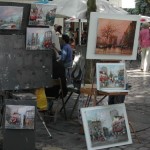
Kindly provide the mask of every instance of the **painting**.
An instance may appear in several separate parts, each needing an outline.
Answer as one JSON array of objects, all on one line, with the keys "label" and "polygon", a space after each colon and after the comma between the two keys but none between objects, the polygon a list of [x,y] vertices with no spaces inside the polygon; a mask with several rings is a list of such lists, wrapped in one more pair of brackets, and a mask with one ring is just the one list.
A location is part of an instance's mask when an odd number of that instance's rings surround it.
[{"label": "painting", "polygon": [[6,105],[5,116],[5,128],[8,129],[34,129],[35,113],[35,106],[31,106],[17,105]]},{"label": "painting", "polygon": [[29,19],[29,25],[34,26],[53,26],[54,24],[56,12],[56,5],[44,4],[31,4],[31,7]]},{"label": "painting", "polygon": [[52,30],[51,32],[50,28],[32,28],[28,27],[27,30],[26,45],[26,49],[29,50],[50,50],[50,49],[52,46]]},{"label": "painting", "polygon": [[106,91],[110,91],[108,92],[113,91],[113,92],[117,91],[118,93],[118,91],[122,92],[120,91],[125,91],[126,86],[125,69],[125,63],[96,63],[96,70],[97,86],[97,90]]},{"label": "painting", "polygon": [[11,6],[0,6],[0,29],[4,29],[15,30],[20,30],[21,28],[23,13],[23,7]]},{"label": "painting", "polygon": [[89,59],[96,59],[117,60],[136,60],[138,45],[138,39],[140,28],[140,19],[139,15],[132,15],[114,14],[110,14],[110,15],[106,14],[102,14],[94,12],[92,12],[91,15],[90,21],[88,38],[87,53],[86,58]]},{"label": "painting", "polygon": [[126,111],[125,104],[121,103],[123,104],[116,104],[112,105],[100,106],[91,107],[81,108],[81,113],[84,130],[86,140],[87,148],[89,150],[95,150],[107,148],[124,145],[133,143],[132,142],[131,134],[130,132],[128,120]]}]

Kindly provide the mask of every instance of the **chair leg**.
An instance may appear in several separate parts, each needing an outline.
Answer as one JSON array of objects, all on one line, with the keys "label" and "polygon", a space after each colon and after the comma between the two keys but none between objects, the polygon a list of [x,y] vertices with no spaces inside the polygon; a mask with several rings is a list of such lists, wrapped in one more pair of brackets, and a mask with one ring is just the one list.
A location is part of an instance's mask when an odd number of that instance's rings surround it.
[{"label": "chair leg", "polygon": [[62,100],[63,106],[62,106],[64,110],[65,119],[67,120],[67,116],[66,112],[64,99],[62,97]]},{"label": "chair leg", "polygon": [[72,118],[72,116],[76,107],[77,103],[78,103],[80,94],[79,94],[76,100],[73,108],[70,115],[70,118]]},{"label": "chair leg", "polygon": [[[70,98],[73,93],[74,92],[71,92],[68,97],[64,103],[65,106],[66,104]],[[60,110],[61,113],[62,109],[64,109],[64,106],[62,106]]]}]

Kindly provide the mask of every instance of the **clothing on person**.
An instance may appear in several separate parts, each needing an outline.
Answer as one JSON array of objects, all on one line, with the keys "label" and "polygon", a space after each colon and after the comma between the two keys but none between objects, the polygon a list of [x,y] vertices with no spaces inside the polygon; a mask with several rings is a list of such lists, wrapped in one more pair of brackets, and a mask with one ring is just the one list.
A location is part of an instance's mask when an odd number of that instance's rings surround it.
[{"label": "clothing on person", "polygon": [[142,52],[141,53],[141,70],[145,71],[143,72],[148,71],[150,64],[150,32],[149,27],[150,25],[147,23],[143,23],[142,29],[140,30],[139,37],[139,47],[140,47]]},{"label": "clothing on person", "polygon": [[62,36],[63,45],[62,43],[62,49],[59,53],[61,54],[61,60],[63,63],[65,68],[71,67],[72,65],[72,59],[73,51],[69,43],[70,41],[69,36],[64,34]]},{"label": "clothing on person", "polygon": [[[67,88],[66,78],[64,64],[63,66],[62,62],[57,62],[55,58],[53,58],[52,71],[53,75],[53,79],[57,79],[59,78],[61,79],[63,94],[64,98],[66,96],[68,91]],[[45,87],[45,92],[46,96],[51,97],[55,97],[59,96],[59,91],[60,87],[58,86],[52,86],[54,87],[46,88]]]}]

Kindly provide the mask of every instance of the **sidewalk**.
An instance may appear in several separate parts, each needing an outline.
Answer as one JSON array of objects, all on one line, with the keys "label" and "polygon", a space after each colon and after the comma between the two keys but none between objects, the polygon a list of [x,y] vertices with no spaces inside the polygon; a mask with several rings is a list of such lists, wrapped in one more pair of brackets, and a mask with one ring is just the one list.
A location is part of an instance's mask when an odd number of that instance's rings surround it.
[{"label": "sidewalk", "polygon": [[[131,89],[126,97],[125,101],[128,117],[128,119],[132,124],[141,142],[140,144],[137,139],[133,133],[132,134],[133,144],[117,147],[109,148],[106,150],[149,150],[150,148],[150,72],[148,73],[144,73],[140,71],[139,67],[139,63],[135,62],[137,61],[132,61],[130,65],[128,61],[127,63],[127,67],[128,79],[130,85],[132,86]],[[36,132],[36,150],[85,150],[87,149],[85,141],[85,136],[81,134],[80,133],[81,126],[79,124],[76,116],[75,115],[73,119],[65,121],[63,117],[60,116],[57,120],[57,121],[58,122],[54,123],[47,117],[45,118],[47,126],[53,138],[51,140],[48,135],[48,134],[41,121],[37,117]],[[69,115],[69,108],[71,104],[70,105],[67,109]],[[75,98],[75,94],[73,98]],[[105,101],[108,99],[104,100]]]}]

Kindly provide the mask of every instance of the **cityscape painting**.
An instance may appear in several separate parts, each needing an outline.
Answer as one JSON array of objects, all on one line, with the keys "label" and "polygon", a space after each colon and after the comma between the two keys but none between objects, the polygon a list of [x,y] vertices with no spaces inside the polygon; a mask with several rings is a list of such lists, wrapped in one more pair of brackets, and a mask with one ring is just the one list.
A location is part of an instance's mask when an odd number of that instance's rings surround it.
[{"label": "cityscape painting", "polygon": [[34,129],[35,113],[35,106],[31,106],[17,105],[6,105],[5,116],[5,128],[8,129]]},{"label": "cityscape painting", "polygon": [[123,63],[97,63],[96,66],[96,70],[97,86],[97,90],[106,91],[123,91],[121,90],[125,91],[126,86],[125,71],[125,64]]},{"label": "cityscape painting", "polygon": [[0,6],[0,29],[7,29],[16,30],[20,30],[21,28],[23,13],[23,7],[9,6]]},{"label": "cityscape painting", "polygon": [[140,28],[140,16],[138,15],[133,15],[113,14],[108,14],[110,15],[93,12],[90,15],[90,20],[88,38],[87,49],[86,58],[88,59],[117,60],[136,60],[138,45],[138,40]]},{"label": "cityscape painting", "polygon": [[103,55],[104,54],[125,55],[132,55],[133,49],[134,40],[136,25],[136,21],[126,20],[107,19],[103,18],[99,18],[98,20],[97,35],[96,45],[96,49],[95,53]]},{"label": "cityscape painting", "polygon": [[47,4],[49,5],[43,4],[31,4],[31,7],[29,19],[29,25],[38,26],[53,26],[54,24],[56,12],[56,5],[51,5]]},{"label": "cityscape painting", "polygon": [[81,113],[84,130],[86,140],[87,148],[89,150],[95,150],[107,148],[124,145],[133,143],[132,142],[131,134],[130,132],[128,120],[126,111],[125,104],[121,103],[123,104],[118,104],[103,106],[99,106],[91,107],[81,108]]},{"label": "cityscape painting", "polygon": [[29,50],[50,50],[50,49],[52,46],[52,33],[50,29],[51,28],[29,28],[28,26],[27,30],[26,45],[26,49]]}]

